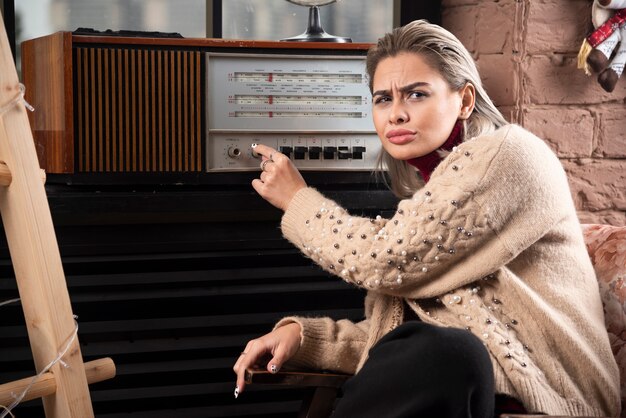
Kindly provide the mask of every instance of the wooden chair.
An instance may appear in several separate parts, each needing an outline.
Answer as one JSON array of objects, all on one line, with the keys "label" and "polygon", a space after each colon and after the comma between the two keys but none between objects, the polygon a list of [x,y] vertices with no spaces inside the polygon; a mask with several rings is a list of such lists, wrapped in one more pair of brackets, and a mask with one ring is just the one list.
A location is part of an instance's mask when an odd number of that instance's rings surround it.
[{"label": "wooden chair", "polygon": [[336,398],[341,387],[352,375],[343,374],[319,372],[283,371],[273,374],[265,370],[247,369],[245,376],[246,384],[264,384],[290,386],[305,387],[309,389],[303,400],[298,414],[298,418],[324,418],[329,416],[333,409]]},{"label": "wooden chair", "polygon": [[[605,313],[605,321],[612,345],[613,352],[618,360],[622,382],[622,416],[626,416],[626,363],[620,364],[618,358],[625,358],[626,343],[621,339],[626,335],[626,294],[619,292],[626,277],[626,267],[621,260],[626,259],[626,227],[617,227],[606,225],[590,225],[583,225],[585,242],[597,276]],[[340,388],[351,376],[342,374],[287,371],[281,371],[274,375],[264,370],[246,370],[246,384],[266,384],[309,387],[311,391],[308,397],[304,399],[298,416],[300,418],[325,418],[330,415]],[[517,414],[503,414],[499,418],[566,418],[559,416]]]}]

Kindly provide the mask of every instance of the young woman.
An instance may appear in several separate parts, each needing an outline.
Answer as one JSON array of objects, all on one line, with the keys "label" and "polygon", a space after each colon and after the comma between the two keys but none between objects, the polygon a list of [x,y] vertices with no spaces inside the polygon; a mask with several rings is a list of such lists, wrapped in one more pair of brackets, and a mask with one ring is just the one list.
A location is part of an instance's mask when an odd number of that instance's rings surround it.
[{"label": "young woman", "polygon": [[470,54],[450,32],[424,21],[415,21],[384,36],[368,53],[367,66],[373,100],[373,121],[383,146],[381,165],[389,173],[392,190],[403,199],[392,219],[356,217],[308,186],[287,157],[260,143],[255,149],[263,158],[261,176],[251,184],[262,197],[285,212],[281,225],[284,236],[321,267],[353,285],[367,289],[364,321],[357,323],[327,318],[284,317],[269,334],[249,342],[233,367],[237,375],[236,397],[244,388],[244,371],[268,355],[267,369],[276,373],[285,362],[300,367],[357,373],[347,384],[333,416],[376,417],[489,417],[506,410],[560,415],[617,416],[619,409],[619,378],[605,329],[597,283],[586,251],[564,170],[545,142],[518,126],[507,124],[485,92]]}]

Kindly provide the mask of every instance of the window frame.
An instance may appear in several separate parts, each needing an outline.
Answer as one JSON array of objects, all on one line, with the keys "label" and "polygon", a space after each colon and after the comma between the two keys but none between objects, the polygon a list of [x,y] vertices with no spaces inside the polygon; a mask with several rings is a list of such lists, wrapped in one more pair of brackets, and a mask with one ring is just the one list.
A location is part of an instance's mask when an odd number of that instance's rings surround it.
[{"label": "window frame", "polygon": [[[394,0],[394,18],[393,27],[401,26],[416,19],[426,19],[435,24],[441,24],[441,0],[413,1],[415,0]],[[206,36],[209,38],[222,38],[222,4],[223,0],[206,0]],[[12,54],[15,62],[16,56],[15,7],[15,0],[3,0],[0,4],[4,22]]]},{"label": "window frame", "polygon": [[[441,0],[413,1],[415,0],[394,0],[394,18],[393,27],[401,26],[417,19],[425,19],[436,24],[441,24]],[[208,38],[222,38],[222,9],[223,0],[207,0],[207,4],[206,8],[207,12],[207,28],[206,28]]]}]

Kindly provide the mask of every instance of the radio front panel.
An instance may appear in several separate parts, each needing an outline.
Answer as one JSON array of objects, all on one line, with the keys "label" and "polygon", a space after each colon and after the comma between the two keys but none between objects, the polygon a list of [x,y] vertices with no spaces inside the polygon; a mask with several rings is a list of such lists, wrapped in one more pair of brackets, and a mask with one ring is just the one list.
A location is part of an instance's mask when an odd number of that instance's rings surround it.
[{"label": "radio front panel", "polygon": [[375,133],[371,117],[371,101],[363,57],[335,56],[207,54],[207,107],[208,111],[207,136],[207,171],[258,170],[260,158],[252,153],[251,143],[261,143],[274,147],[290,157],[301,170],[329,171],[336,170],[374,170],[380,145]]}]

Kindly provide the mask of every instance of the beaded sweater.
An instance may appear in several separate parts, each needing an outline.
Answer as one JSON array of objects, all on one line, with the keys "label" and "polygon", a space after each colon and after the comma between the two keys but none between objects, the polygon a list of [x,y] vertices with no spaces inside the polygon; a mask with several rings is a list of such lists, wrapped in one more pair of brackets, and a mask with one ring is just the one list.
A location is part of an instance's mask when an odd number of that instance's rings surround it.
[{"label": "beaded sweater", "polygon": [[543,141],[517,125],[509,125],[461,144],[437,166],[429,182],[409,199],[401,200],[392,219],[356,217],[312,188],[301,189],[291,201],[280,224],[285,237],[325,270],[358,287],[366,289],[365,320],[357,323],[327,318],[288,317],[281,320],[277,327],[296,321],[302,327],[301,346],[289,363],[295,366],[355,373],[363,366],[370,348],[384,335],[402,323],[405,309],[412,309],[422,321],[441,326],[468,329],[482,340],[491,356],[497,392],[518,398],[528,411],[559,415],[617,415],[620,407],[618,370],[607,337],[598,286],[586,249],[564,171],[558,159]]}]

